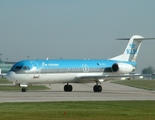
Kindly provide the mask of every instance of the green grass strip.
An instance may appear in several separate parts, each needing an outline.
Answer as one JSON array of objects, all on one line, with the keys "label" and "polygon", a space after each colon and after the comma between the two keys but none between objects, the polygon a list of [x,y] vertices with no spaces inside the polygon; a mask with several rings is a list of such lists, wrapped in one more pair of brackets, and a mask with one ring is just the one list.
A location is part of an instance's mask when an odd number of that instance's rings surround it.
[{"label": "green grass strip", "polygon": [[35,102],[29,103],[1,103],[0,106],[0,120],[10,120],[8,119],[15,120],[20,120],[18,119],[27,120],[80,120],[78,119],[85,120],[154,120],[155,118],[155,101],[106,101],[100,102],[102,101],[98,101],[90,102],[92,101],[89,101],[85,102],[45,102],[33,103]]},{"label": "green grass strip", "polygon": [[112,83],[121,84],[121,85],[125,85],[138,88],[150,90],[155,90],[155,80],[120,80],[116,81],[112,81]]},{"label": "green grass strip", "polygon": [[13,83],[7,80],[5,79],[7,78],[0,78],[0,84],[8,84]]}]

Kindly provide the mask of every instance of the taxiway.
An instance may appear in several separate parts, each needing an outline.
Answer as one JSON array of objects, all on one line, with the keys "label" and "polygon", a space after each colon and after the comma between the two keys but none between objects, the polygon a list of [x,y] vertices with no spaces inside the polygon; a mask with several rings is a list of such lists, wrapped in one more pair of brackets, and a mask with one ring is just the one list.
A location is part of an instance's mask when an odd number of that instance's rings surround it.
[{"label": "taxiway", "polygon": [[1,103],[6,102],[36,102],[55,101],[103,101],[126,100],[155,100],[155,91],[152,91],[135,88],[122,85],[115,84],[113,83],[105,82],[101,84],[103,89],[101,93],[94,93],[92,89],[93,89],[94,84],[72,84],[73,88],[74,87],[72,92],[64,92],[63,89],[64,84],[52,84],[51,86],[47,85],[49,88],[50,86],[50,90],[44,91],[32,91],[30,90],[24,93],[20,91],[18,92],[12,92],[0,91],[0,101]]}]

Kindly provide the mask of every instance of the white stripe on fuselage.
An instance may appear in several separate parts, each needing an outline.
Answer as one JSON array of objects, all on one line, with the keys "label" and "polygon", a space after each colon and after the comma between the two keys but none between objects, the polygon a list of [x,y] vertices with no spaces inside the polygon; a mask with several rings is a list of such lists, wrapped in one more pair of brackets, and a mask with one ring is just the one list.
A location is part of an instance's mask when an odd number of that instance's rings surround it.
[{"label": "white stripe on fuselage", "polygon": [[[77,76],[83,76],[81,75],[85,76],[98,75],[102,75],[103,73],[104,72],[92,73],[60,73],[44,74],[39,74],[39,76],[37,77],[34,76],[34,74],[18,74],[18,80],[14,77],[16,77],[16,73],[12,72],[8,73],[11,75],[8,75],[12,78],[14,78],[14,80],[10,79],[12,82],[17,83],[33,84],[42,83],[46,84],[59,83],[75,83],[77,78],[79,77]],[[94,81],[89,80],[89,83],[94,82]],[[86,83],[85,79],[84,81],[83,79],[83,83]],[[9,79],[8,77],[7,79]],[[19,80],[21,81],[18,81]]]}]

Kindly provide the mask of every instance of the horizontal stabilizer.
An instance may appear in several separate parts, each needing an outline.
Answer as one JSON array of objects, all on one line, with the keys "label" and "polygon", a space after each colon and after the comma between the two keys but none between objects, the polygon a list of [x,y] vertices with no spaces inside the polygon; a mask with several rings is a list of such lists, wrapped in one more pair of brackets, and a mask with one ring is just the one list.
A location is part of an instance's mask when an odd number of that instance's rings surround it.
[{"label": "horizontal stabilizer", "polygon": [[[155,38],[134,38],[134,40],[154,40]],[[115,40],[130,40],[130,38],[118,38]]]}]

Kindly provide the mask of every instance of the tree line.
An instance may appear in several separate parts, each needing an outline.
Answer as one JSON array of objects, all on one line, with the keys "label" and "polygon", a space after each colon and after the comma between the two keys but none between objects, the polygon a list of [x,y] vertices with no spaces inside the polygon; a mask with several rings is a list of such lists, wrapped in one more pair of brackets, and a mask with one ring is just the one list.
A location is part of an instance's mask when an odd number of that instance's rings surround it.
[{"label": "tree line", "polygon": [[144,74],[153,74],[155,71],[153,67],[149,66],[149,67],[142,69],[141,73]]},{"label": "tree line", "polygon": [[[143,74],[155,74],[155,69],[151,66],[148,67],[143,69],[142,69],[141,73]],[[155,79],[155,75],[153,75],[151,78]]]}]

